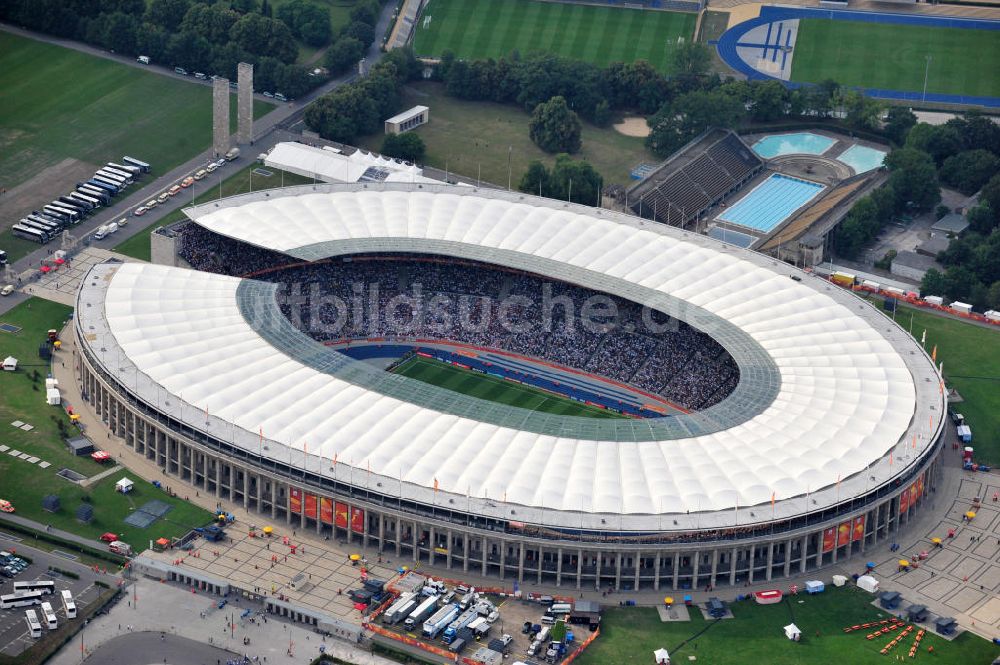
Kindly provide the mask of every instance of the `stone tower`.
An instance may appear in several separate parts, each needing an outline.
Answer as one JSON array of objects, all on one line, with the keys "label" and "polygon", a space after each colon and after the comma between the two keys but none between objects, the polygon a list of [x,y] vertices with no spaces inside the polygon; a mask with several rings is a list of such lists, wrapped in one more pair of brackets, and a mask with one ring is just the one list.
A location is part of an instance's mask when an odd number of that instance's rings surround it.
[{"label": "stone tower", "polygon": [[238,118],[237,143],[241,145],[249,144],[252,140],[253,110],[253,64],[240,62],[238,66]]},{"label": "stone tower", "polygon": [[230,103],[229,80],[224,78],[216,78],[213,82],[213,151],[216,157],[224,156],[230,148],[230,133],[229,129]]}]

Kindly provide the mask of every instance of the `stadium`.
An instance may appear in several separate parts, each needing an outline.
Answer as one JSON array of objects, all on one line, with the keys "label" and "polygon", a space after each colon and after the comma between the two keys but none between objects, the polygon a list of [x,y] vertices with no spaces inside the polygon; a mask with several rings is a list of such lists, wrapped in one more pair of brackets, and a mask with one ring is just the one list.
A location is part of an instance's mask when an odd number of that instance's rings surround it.
[{"label": "stadium", "polygon": [[[108,263],[95,266],[80,285],[74,325],[85,398],[116,435],[171,476],[274,520],[421,563],[486,577],[579,588],[676,589],[734,585],[794,575],[857,556],[894,535],[925,504],[939,477],[944,395],[935,362],[911,336],[872,306],[832,283],[755,252],[629,215],[504,191],[426,184],[368,183],[293,187],[231,197],[186,209],[188,225],[153,235],[154,264]],[[414,359],[485,380],[543,391],[554,402],[586,406],[549,410],[460,392],[396,369]],[[447,297],[477,296],[487,303],[470,322],[429,311]],[[546,289],[558,321],[546,320]],[[482,320],[506,313],[507,327]]]}]

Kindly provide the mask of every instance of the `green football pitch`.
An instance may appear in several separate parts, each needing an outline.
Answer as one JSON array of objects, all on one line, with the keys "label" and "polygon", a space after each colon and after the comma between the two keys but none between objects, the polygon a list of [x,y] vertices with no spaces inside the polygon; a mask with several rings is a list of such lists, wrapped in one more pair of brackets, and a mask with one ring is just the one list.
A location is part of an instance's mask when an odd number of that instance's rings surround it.
[{"label": "green football pitch", "polygon": [[922,92],[926,72],[928,93],[937,93],[1000,97],[1000,31],[978,30],[818,19],[800,20],[793,57],[791,80],[803,82],[819,82],[828,78],[848,86]]},{"label": "green football pitch", "polygon": [[414,39],[414,50],[420,56],[436,57],[449,48],[460,59],[500,58],[516,49],[522,54],[545,51],[601,65],[616,62],[648,61],[662,72],[670,70],[671,54],[680,41],[692,40],[696,14],[543,2],[532,0],[430,0],[417,24]]},{"label": "green football pitch", "polygon": [[394,373],[473,397],[530,410],[556,415],[601,418],[621,418],[620,414],[587,405],[534,388],[477,372],[466,370],[432,359],[415,356],[395,367]]}]

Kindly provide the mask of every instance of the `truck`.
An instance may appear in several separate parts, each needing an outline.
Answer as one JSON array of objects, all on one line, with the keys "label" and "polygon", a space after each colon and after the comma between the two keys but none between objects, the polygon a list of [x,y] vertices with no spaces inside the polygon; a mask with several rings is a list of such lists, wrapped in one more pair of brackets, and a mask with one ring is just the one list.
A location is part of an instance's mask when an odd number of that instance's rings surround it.
[{"label": "truck", "polygon": [[438,610],[431,618],[424,622],[423,627],[423,636],[429,638],[433,639],[453,621],[458,616],[459,608],[453,605],[448,605]]},{"label": "truck", "polygon": [[[392,605],[386,610],[382,616],[382,622],[391,625],[397,623],[416,607],[416,594],[413,592],[407,592],[400,595]],[[404,608],[408,608],[405,614],[403,612]]]},{"label": "truck", "polygon": [[109,551],[113,553],[128,556],[132,555],[132,549],[128,544],[121,541],[115,541],[110,543],[109,544]]},{"label": "truck", "polygon": [[478,614],[473,610],[467,610],[447,625],[443,635],[443,639],[446,644],[450,644],[457,636],[458,631],[466,627],[478,618]]},{"label": "truck", "polygon": [[230,162],[236,160],[240,155],[240,149],[237,147],[233,147],[224,155],[224,159]]},{"label": "truck", "polygon": [[416,625],[423,621],[435,611],[439,596],[433,595],[425,598],[409,616],[405,619],[404,626],[407,631],[414,629]]},{"label": "truck", "polygon": [[99,226],[93,237],[97,240],[101,240],[114,233],[118,230],[118,225],[115,221],[108,224]]}]

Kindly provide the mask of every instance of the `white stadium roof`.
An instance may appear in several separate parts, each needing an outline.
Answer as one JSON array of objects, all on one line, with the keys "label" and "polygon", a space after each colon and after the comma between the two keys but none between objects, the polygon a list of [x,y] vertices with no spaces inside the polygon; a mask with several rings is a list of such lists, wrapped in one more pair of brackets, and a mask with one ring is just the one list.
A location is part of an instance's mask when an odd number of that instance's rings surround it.
[{"label": "white stadium roof", "polygon": [[[98,358],[129,387],[160,407],[182,408],[185,422],[256,452],[288,461],[371,488],[387,478],[393,491],[428,504],[450,497],[482,501],[480,514],[500,511],[492,501],[521,505],[515,520],[583,526],[585,514],[624,515],[622,527],[641,528],[643,515],[717,512],[715,518],[699,518],[701,528],[761,520],[733,509],[765,504],[777,496],[777,517],[813,510],[838,501],[903,473],[935,439],[943,407],[932,362],[910,337],[873,308],[824,281],[757,254],[728,247],[710,239],[617,213],[503,192],[440,187],[320,185],[243,195],[186,210],[205,229],[304,259],[360,251],[444,253],[529,269],[564,268],[581,282],[636,299],[655,292],[680,305],[679,315],[707,330],[717,320],[727,321],[768,355],[779,378],[770,400],[733,426],[703,435],[653,440],[597,440],[532,432],[431,409],[354,384],[278,349],[248,321],[238,299],[241,279],[158,265],[98,266],[81,288],[78,324],[89,339],[102,340]],[[104,300],[104,311],[87,310],[87,302]],[[811,495],[813,507],[793,499]],[[339,463],[331,472],[328,461],[336,454]]]}]

